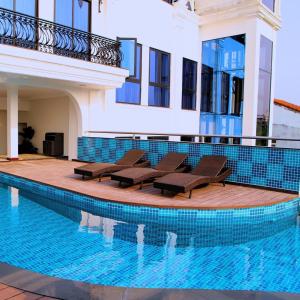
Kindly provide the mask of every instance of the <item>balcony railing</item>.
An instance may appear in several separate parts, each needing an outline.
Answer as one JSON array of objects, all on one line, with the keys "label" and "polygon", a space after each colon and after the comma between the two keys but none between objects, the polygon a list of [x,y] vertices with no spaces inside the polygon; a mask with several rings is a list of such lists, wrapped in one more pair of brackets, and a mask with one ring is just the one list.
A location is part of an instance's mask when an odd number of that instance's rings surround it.
[{"label": "balcony railing", "polygon": [[120,67],[122,56],[119,42],[86,32],[23,14],[2,8],[0,8],[0,44],[4,44],[13,46],[20,47],[63,56],[74,58],[110,66]]}]

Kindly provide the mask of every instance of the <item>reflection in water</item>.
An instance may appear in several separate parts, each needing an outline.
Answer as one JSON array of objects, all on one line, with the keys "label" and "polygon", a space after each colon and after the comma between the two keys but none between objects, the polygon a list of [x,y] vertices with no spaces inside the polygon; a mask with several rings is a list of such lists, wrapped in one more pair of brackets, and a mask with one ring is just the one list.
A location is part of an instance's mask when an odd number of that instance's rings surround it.
[{"label": "reflection in water", "polygon": [[11,187],[9,189],[11,196],[11,206],[14,207],[18,207],[19,205],[19,190],[15,188]]},{"label": "reflection in water", "polygon": [[[296,219],[293,214],[275,222],[273,220],[263,221],[259,223],[231,223],[218,219],[214,222],[207,222],[205,219],[201,222],[188,222],[185,224],[180,224],[167,222],[163,217],[157,218],[155,224],[152,218],[148,219],[146,214],[139,217],[144,223],[127,222],[97,215],[62,204],[46,198],[30,194],[30,199],[35,202],[79,224],[78,231],[93,234],[102,234],[107,243],[112,243],[113,239],[118,239],[130,242],[138,245],[145,244],[178,248],[183,247],[208,247],[230,245],[235,245],[268,237],[287,229],[296,224]],[[21,193],[26,196],[25,192]],[[111,212],[107,214],[111,215]]]}]

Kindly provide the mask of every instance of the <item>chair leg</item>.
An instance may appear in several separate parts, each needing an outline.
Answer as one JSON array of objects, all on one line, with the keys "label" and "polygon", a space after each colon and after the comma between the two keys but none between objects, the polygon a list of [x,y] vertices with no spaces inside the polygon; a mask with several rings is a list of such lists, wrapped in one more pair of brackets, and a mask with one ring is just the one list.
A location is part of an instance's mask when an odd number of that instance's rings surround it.
[{"label": "chair leg", "polygon": [[99,174],[98,181],[101,182],[102,178],[101,174],[100,176]]},{"label": "chair leg", "polygon": [[141,182],[139,189],[142,190],[143,186],[143,182]]},{"label": "chair leg", "polygon": [[83,174],[82,176],[82,180],[85,180],[85,176]]},{"label": "chair leg", "polygon": [[192,190],[190,190],[189,195],[189,199],[193,198],[192,197]]},{"label": "chair leg", "polygon": [[161,195],[164,195],[164,189],[161,189]]},{"label": "chair leg", "polygon": [[224,188],[226,186],[224,180],[222,183]]},{"label": "chair leg", "polygon": [[122,186],[122,182],[120,180],[118,186],[121,187]]}]

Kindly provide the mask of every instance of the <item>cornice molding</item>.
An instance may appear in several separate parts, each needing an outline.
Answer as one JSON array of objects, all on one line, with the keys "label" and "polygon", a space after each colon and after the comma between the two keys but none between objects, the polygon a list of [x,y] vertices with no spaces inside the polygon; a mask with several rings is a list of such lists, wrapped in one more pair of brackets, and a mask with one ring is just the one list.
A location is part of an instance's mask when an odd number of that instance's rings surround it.
[{"label": "cornice molding", "polygon": [[256,17],[264,21],[270,25],[274,30],[279,30],[281,27],[281,20],[278,9],[275,13],[271,11],[260,2],[260,0],[221,0],[198,0],[196,7],[196,12],[200,17],[200,26],[204,26],[209,24],[222,22],[225,21],[237,19],[243,17]]}]

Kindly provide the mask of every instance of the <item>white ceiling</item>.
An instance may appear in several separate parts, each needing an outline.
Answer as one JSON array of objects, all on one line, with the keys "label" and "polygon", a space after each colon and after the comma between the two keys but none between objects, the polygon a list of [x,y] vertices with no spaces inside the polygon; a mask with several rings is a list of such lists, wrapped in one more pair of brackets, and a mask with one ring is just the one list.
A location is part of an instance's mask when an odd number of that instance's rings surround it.
[{"label": "white ceiling", "polygon": [[[43,88],[22,87],[21,87],[19,89],[19,96],[21,99],[28,100],[36,100],[40,99],[47,98],[59,97],[64,96],[63,92],[51,89]],[[6,96],[6,91],[5,87],[0,85],[0,98],[5,98]]]}]

